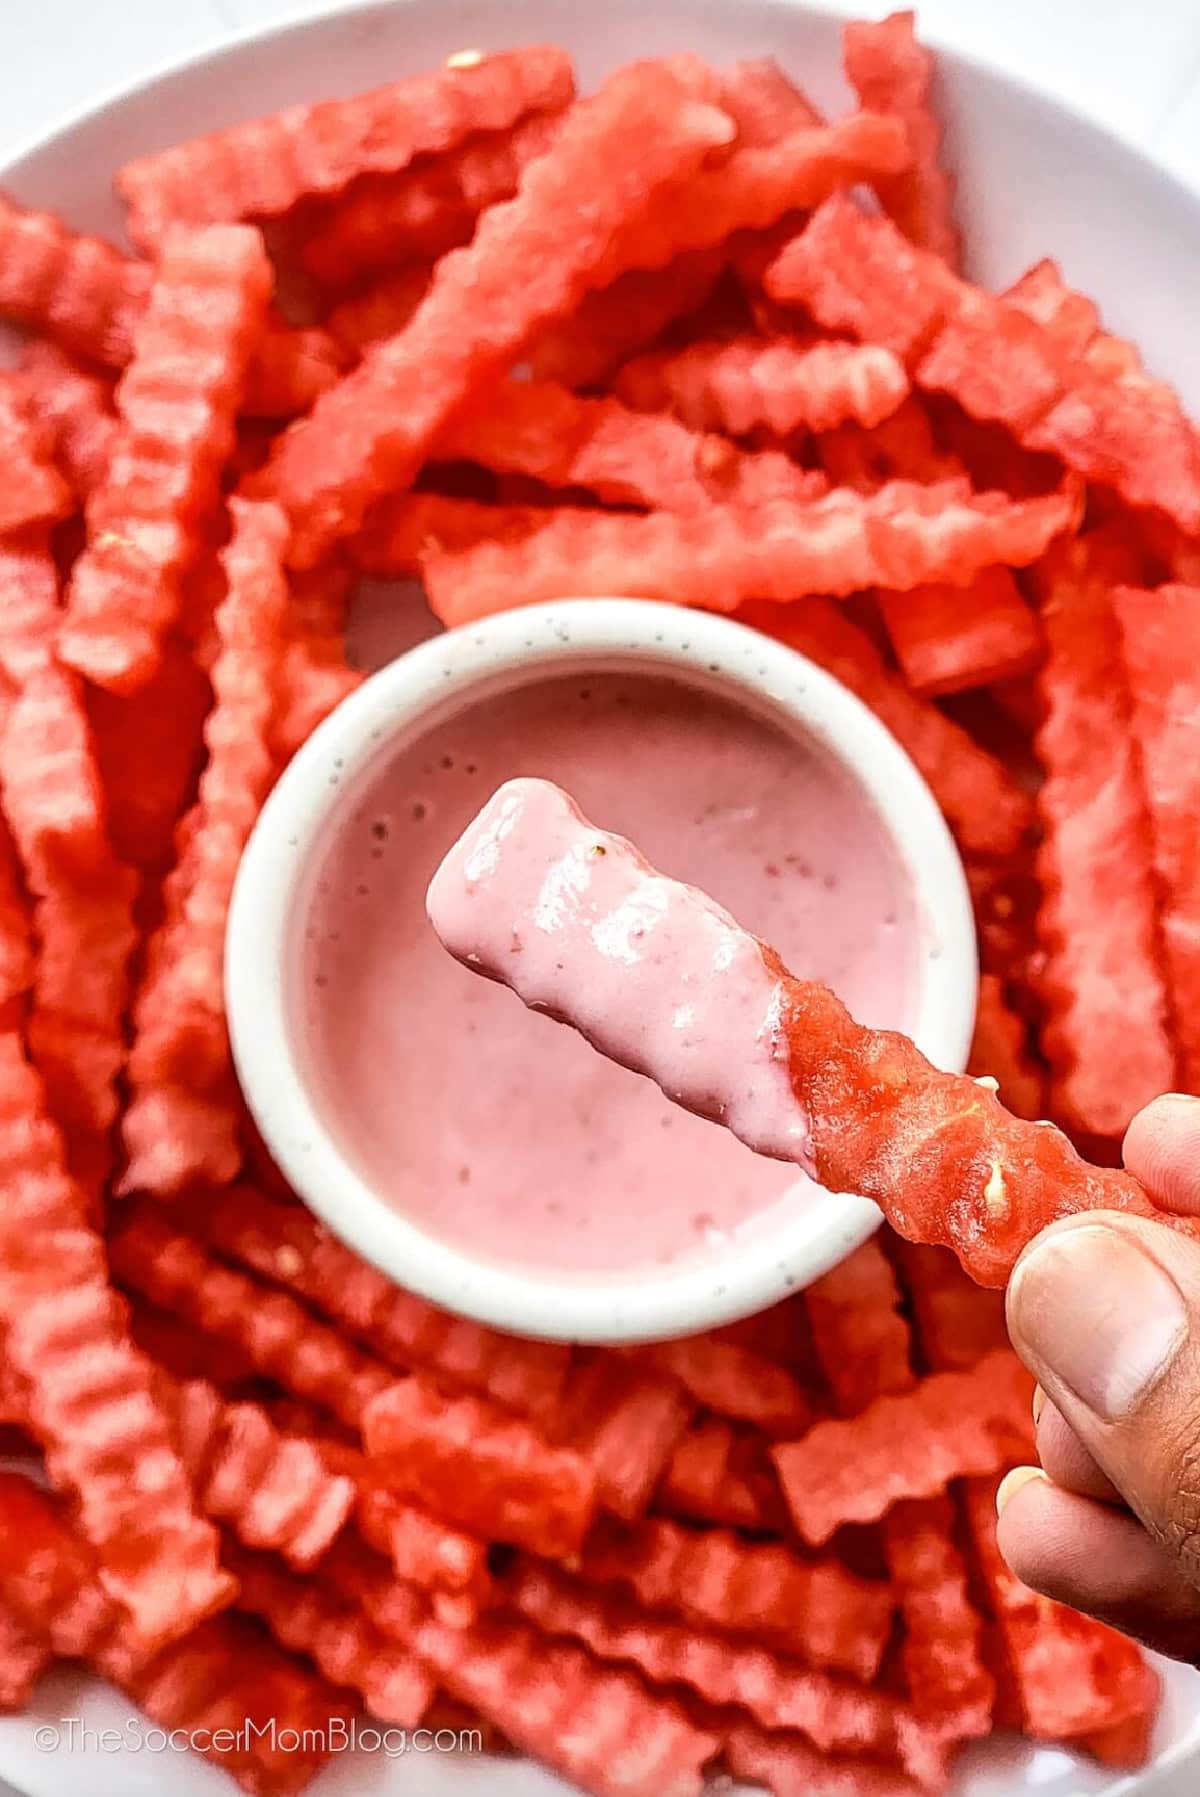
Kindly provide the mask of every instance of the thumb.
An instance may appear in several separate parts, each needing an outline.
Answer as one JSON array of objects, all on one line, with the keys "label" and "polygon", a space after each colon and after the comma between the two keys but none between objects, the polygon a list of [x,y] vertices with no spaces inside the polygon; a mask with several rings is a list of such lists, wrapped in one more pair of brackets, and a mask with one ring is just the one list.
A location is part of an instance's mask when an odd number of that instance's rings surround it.
[{"label": "thumb", "polygon": [[1164,1225],[1112,1213],[1093,1213],[1063,1221],[1036,1238],[1019,1261],[1008,1290],[1008,1320],[1014,1346],[1072,1429],[1152,1535],[1164,1544],[1189,1582],[1200,1588],[1200,1243]]}]

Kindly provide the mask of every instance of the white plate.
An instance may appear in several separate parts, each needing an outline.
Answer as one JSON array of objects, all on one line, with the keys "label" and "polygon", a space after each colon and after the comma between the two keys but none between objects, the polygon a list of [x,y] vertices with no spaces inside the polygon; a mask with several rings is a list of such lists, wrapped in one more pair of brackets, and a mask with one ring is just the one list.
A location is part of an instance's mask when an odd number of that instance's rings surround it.
[{"label": "white plate", "polygon": [[[570,47],[586,84],[629,58],[688,48],[719,61],[774,53],[824,105],[845,104],[839,59],[839,21],[811,7],[778,0],[609,0],[588,6],[562,0],[398,0],[277,30],[196,60],[107,102],[0,169],[0,182],[25,202],[57,209],[76,226],[118,235],[121,220],[109,186],[112,170],[131,156],[293,102],[349,92],[428,66],[465,47],[499,48],[542,39]],[[942,57],[941,99],[975,276],[992,286],[1006,283],[1043,255],[1054,254],[1072,282],[1097,296],[1110,326],[1140,343],[1150,368],[1173,379],[1193,410],[1200,411],[1200,375],[1189,296],[1200,292],[1200,201],[1150,161],[1058,105],[960,57]],[[122,1729],[130,1706],[96,1681],[64,1671],[42,1683],[34,1715],[0,1718],[0,1775],[30,1797],[210,1797],[231,1789],[223,1776],[194,1756],[151,1749],[108,1751],[82,1730]],[[994,1741],[972,1751],[965,1761],[955,1797],[1194,1797],[1200,1754],[1200,1684],[1188,1668],[1165,1667],[1168,1687],[1153,1769],[1135,1778],[1117,1778],[1058,1750]],[[565,1787],[527,1764],[421,1753],[393,1760],[380,1753],[339,1759],[313,1785],[314,1797],[548,1797]],[[38,1730],[75,1716],[77,1747],[39,1748]],[[419,621],[393,653],[426,632]]]}]

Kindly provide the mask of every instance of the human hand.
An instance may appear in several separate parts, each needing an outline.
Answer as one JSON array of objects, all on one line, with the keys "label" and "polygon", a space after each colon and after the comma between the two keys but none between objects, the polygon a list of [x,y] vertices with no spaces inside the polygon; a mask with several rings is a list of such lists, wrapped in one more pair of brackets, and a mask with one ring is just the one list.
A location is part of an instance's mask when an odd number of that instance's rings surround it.
[{"label": "human hand", "polygon": [[[1044,1594],[1089,1613],[1175,1658],[1200,1663],[1200,1243],[1162,1225],[1112,1212],[1071,1217],[1043,1232],[1022,1255],[1007,1290],[1008,1323],[1014,1347],[1040,1383],[1034,1406],[1041,1469],[1023,1468],[1009,1475],[998,1494],[1000,1547],[1017,1576]],[[1124,1144],[1125,1163],[1165,1209],[1200,1217],[1200,1099],[1171,1095],[1155,1101],[1132,1121]]]}]

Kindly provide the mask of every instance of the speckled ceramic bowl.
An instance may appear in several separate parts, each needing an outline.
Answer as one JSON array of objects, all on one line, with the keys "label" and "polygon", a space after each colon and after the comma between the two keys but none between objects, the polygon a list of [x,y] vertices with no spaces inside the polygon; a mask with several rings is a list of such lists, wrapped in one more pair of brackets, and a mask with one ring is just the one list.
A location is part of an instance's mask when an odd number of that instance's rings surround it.
[{"label": "speckled ceramic bowl", "polygon": [[323,725],[290,765],[263,811],[239,872],[228,932],[226,989],[231,1033],[241,1084],[266,1141],[292,1184],[329,1226],[388,1274],[445,1306],[497,1326],[549,1338],[582,1341],[628,1341],[681,1335],[748,1314],[820,1275],[876,1227],[880,1213],[863,1199],[827,1193],[805,1180],[731,1240],[677,1266],[570,1276],[479,1259],[409,1221],[363,1178],[340,1143],[305,1056],[298,990],[310,874],[335,821],[355,802],[383,762],[473,702],[559,674],[653,672],[740,705],[828,754],[862,789],[889,834],[914,892],[919,938],[911,944],[916,983],[908,1029],[932,1061],[958,1071],[966,1064],[976,1001],[976,950],[971,907],[958,855],[937,804],[905,753],[878,720],[832,677],[789,649],[726,619],[632,599],[572,600],[504,614],[429,640],[382,668]]}]

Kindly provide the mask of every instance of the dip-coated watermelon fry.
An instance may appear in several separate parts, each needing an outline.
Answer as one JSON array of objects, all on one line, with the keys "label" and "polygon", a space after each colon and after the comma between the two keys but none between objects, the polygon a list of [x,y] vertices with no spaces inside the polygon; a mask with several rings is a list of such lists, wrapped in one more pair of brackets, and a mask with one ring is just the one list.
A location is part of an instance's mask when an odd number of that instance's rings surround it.
[{"label": "dip-coated watermelon fry", "polygon": [[422,560],[431,603],[446,625],[464,624],[508,606],[539,603],[568,591],[575,595],[628,593],[727,612],[755,598],[791,602],[817,593],[844,596],[875,584],[901,590],[944,579],[964,587],[984,568],[1001,562],[1020,566],[1036,560],[1076,516],[1076,497],[1066,491],[1023,502],[997,493],[973,493],[965,481],[930,487],[898,480],[867,496],[841,488],[799,506],[789,501],[748,508],[714,508],[705,513],[630,515],[558,508],[533,530],[456,549],[433,550]]},{"label": "dip-coated watermelon fry", "polygon": [[596,1505],[595,1478],[583,1458],[569,1448],[551,1448],[525,1420],[509,1415],[473,1393],[448,1398],[421,1376],[400,1380],[370,1403],[364,1417],[364,1438],[373,1473],[383,1484],[408,1494],[461,1526],[555,1557],[577,1553],[593,1520]]},{"label": "dip-coated watermelon fry", "polygon": [[144,684],[158,666],[164,636],[179,613],[182,582],[201,546],[200,533],[216,506],[222,469],[233,448],[235,419],[251,353],[261,333],[270,283],[269,265],[258,232],[241,226],[174,233],[164,250],[147,310],[135,329],[134,353],[115,393],[119,424],[104,477],[87,500],[87,544],[72,573],[59,649],[64,662],[99,685],[124,693]]},{"label": "dip-coated watermelon fry", "polygon": [[[677,1103],[721,1120],[757,1151],[797,1162],[832,1192],[854,1191],[877,1201],[899,1234],[952,1247],[979,1284],[1003,1285],[1026,1242],[1056,1218],[1099,1207],[1159,1218],[1187,1231],[1195,1226],[1157,1210],[1138,1181],[1125,1171],[1088,1165],[1054,1126],[1012,1118],[986,1085],[935,1069],[906,1036],[859,1026],[827,987],[790,977],[777,957],[702,893],[656,873],[632,845],[587,823],[566,795],[545,781],[518,780],[500,789],[444,861],[429,889],[429,910],[444,943],[474,971],[510,983],[523,999],[571,1023],[608,1056],[655,1079]],[[589,933],[647,887],[656,930],[667,929],[673,945],[665,987],[643,951],[630,962],[609,960]],[[529,934],[521,957],[509,953],[512,927],[543,886],[570,865],[575,884],[570,933]],[[692,1022],[683,1061],[674,1061],[671,1016],[686,993]],[[469,845],[485,836],[491,845],[484,861],[471,861]],[[725,970],[727,981],[712,979],[714,964]]]},{"label": "dip-coated watermelon fry", "polygon": [[[730,142],[734,127],[725,114],[694,96],[697,82],[690,64],[684,80],[666,64],[643,64],[621,71],[568,114],[550,152],[527,165],[515,199],[484,212],[472,243],[440,260],[428,294],[405,332],[369,351],[361,366],[317,402],[312,414],[280,438],[268,468],[269,483],[294,522],[293,561],[310,566],[338,539],[354,531],[373,498],[410,484],[435,437],[479,387],[502,371],[540,324],[572,310],[588,290],[622,271],[602,268],[616,232],[647,212],[666,185],[697,169],[706,156]],[[586,186],[590,202],[570,233],[562,232],[562,215]]]},{"label": "dip-coated watermelon fry", "polygon": [[905,125],[912,154],[912,167],[897,175],[881,177],[873,184],[883,206],[911,241],[940,255],[954,268],[958,265],[961,243],[952,208],[952,183],[940,164],[942,129],[930,99],[935,70],[934,56],[916,41],[913,12],[903,10],[878,22],[852,21],[843,28],[843,52],[846,74],[863,107],[898,116]]},{"label": "dip-coated watermelon fry", "polygon": [[[211,675],[215,702],[204,730],[209,753],[196,804],[180,831],[181,855],[166,885],[166,917],[147,948],[145,972],[134,1009],[134,1040],[128,1063],[132,1099],[123,1119],[122,1132],[130,1160],[124,1187],[170,1193],[205,1175],[217,1181],[235,1176],[241,1159],[223,999],[223,965],[225,921],[238,860],[276,771],[268,732],[279,699],[278,672],[288,595],[282,564],[287,536],[286,521],[274,505],[233,499],[233,538],[222,556],[229,588],[215,615],[220,650]],[[170,1129],[171,1117],[196,1119],[197,1127]]]},{"label": "dip-coated watermelon fry", "polygon": [[1130,677],[1133,731],[1139,746],[1147,796],[1171,1014],[1185,1090],[1200,1091],[1200,865],[1196,853],[1196,819],[1200,796],[1200,693],[1197,654],[1200,649],[1200,588],[1169,584],[1151,591],[1129,587],[1118,588],[1112,599],[1121,634],[1122,656]]},{"label": "dip-coated watermelon fry", "polygon": [[126,206],[129,235],[142,250],[155,250],[172,224],[202,224],[279,216],[301,200],[342,190],[357,176],[401,169],[417,156],[451,149],[474,131],[504,129],[532,108],[566,104],[574,86],[567,53],[551,45],[535,47],[467,61],[453,60],[443,68],[350,97],[297,106],[267,118],[245,122],[129,162],[117,173],[116,187]]},{"label": "dip-coated watermelon fry", "polygon": [[721,430],[738,437],[763,427],[782,437],[797,430],[826,431],[851,419],[871,428],[893,413],[909,392],[909,377],[895,353],[872,345],[843,342],[736,336],[704,340],[676,349],[652,351],[625,364],[613,386],[620,398],[642,410],[670,410],[694,430]]}]

